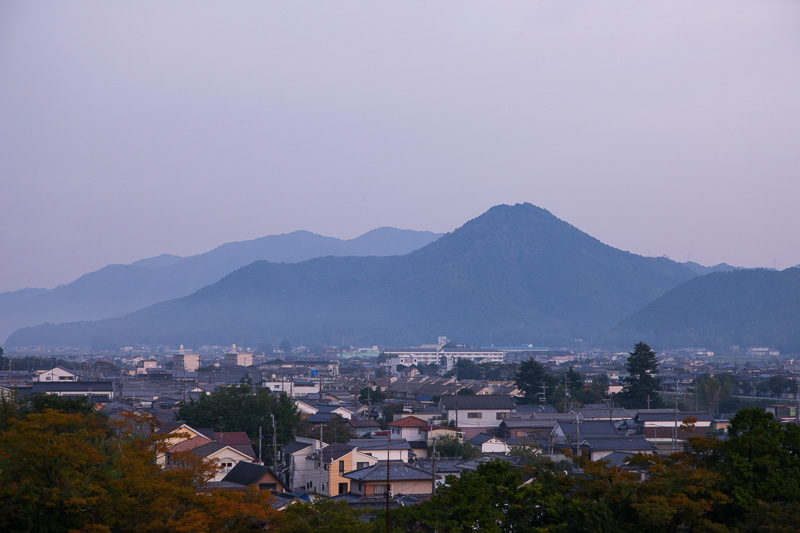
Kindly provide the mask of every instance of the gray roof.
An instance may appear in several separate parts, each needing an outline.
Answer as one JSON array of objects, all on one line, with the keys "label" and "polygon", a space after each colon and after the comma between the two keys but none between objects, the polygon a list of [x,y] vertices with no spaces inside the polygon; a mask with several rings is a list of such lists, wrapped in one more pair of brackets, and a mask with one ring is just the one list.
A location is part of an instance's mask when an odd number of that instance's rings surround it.
[{"label": "gray roof", "polygon": [[[657,412],[650,412],[642,410],[638,412],[635,418],[636,420],[641,422],[654,421],[674,421],[675,417],[675,410],[665,410]],[[708,412],[685,412],[677,411],[677,418],[679,425],[686,417],[695,417],[699,421],[713,421],[713,416]]]},{"label": "gray roof", "polygon": [[34,394],[41,392],[56,391],[78,391],[107,392],[113,392],[113,382],[109,381],[78,381],[76,382],[34,382],[32,385]]},{"label": "gray roof", "polygon": [[514,466],[521,468],[524,466],[524,459],[517,457],[504,454],[492,453],[493,454],[488,454],[459,463],[457,467],[461,470],[476,470],[481,464],[495,460],[499,460],[507,462]]},{"label": "gray roof", "polygon": [[[389,477],[391,481],[410,480],[431,480],[433,474],[419,468],[400,462],[392,462],[389,466]],[[386,481],[387,477],[387,463],[382,461],[378,464],[344,474],[344,477],[355,480],[362,481]]]},{"label": "gray roof", "polygon": [[282,453],[285,455],[295,453],[299,451],[303,450],[312,446],[312,444],[300,442],[295,441],[286,445],[282,448]]},{"label": "gray roof", "polygon": [[221,481],[234,483],[247,486],[257,483],[265,474],[270,473],[283,485],[278,475],[271,471],[269,467],[243,461],[239,461],[226,475]]},{"label": "gray roof", "polygon": [[[464,460],[460,457],[456,457],[454,458],[438,458],[436,461],[436,468],[437,474],[448,474],[453,473],[457,474],[460,473],[460,469],[455,466]],[[433,464],[433,458],[416,458],[413,465],[427,472],[432,472]]]},{"label": "gray roof", "polygon": [[485,433],[479,433],[479,434],[471,438],[468,442],[474,445],[479,446],[488,441],[496,437],[492,435]]},{"label": "gray roof", "polygon": [[468,409],[479,410],[483,409],[494,410],[510,410],[514,408],[514,404],[513,399],[509,396],[481,395],[465,395],[459,396],[449,395],[441,397],[441,404],[443,408],[448,410],[461,409]]},{"label": "gray roof", "polygon": [[355,450],[355,446],[349,444],[333,443],[317,452],[307,457],[313,460],[320,460],[323,462],[331,462],[341,458]]},{"label": "gray roof", "polygon": [[411,450],[411,446],[406,439],[391,439],[391,440],[384,438],[377,438],[373,439],[351,439],[348,444],[355,446],[360,450],[384,450],[388,449],[395,450]]},{"label": "gray roof", "polygon": [[531,428],[552,429],[559,423],[557,420],[549,419],[539,420],[541,419],[505,419],[500,424],[509,428]]},{"label": "gray roof", "polygon": [[633,452],[654,450],[657,448],[642,436],[638,435],[629,437],[621,436],[616,438],[602,437],[592,437],[582,438],[582,446],[587,445],[593,450],[608,450]]}]

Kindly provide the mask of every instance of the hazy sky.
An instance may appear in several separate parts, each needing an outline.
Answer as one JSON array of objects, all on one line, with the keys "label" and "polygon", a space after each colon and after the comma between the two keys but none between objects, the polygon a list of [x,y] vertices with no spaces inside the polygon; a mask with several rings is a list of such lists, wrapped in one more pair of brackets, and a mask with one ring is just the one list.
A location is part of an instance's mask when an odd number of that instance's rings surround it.
[{"label": "hazy sky", "polygon": [[348,239],[380,225],[448,232],[498,203],[532,202],[616,248],[681,260],[781,268],[800,263],[800,3],[795,0],[664,0],[432,2],[105,1],[36,2],[0,1],[0,290],[54,286],[111,263],[126,263],[167,252],[190,256],[226,242],[303,229]]}]

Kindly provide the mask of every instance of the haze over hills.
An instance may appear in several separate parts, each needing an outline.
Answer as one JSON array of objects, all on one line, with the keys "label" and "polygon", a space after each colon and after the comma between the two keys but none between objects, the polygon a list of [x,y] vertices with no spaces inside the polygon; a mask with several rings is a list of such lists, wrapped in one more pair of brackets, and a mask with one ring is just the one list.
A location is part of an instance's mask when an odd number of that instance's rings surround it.
[{"label": "haze over hills", "polygon": [[93,320],[120,316],[156,303],[187,295],[218,280],[237,269],[258,260],[292,263],[323,256],[372,256],[401,255],[421,247],[439,238],[441,234],[384,227],[373,230],[353,239],[346,240],[318,235],[307,231],[301,231],[224,244],[206,253],[185,257],[166,254],[141,260],[128,265],[110,265],[52,290],[40,289],[26,289],[0,294],[0,340],[19,328],[49,322],[54,323],[83,320]]},{"label": "haze over hills", "polygon": [[653,346],[661,349],[692,346],[705,347],[716,350],[726,349],[732,346],[767,346],[790,352],[800,352],[800,268],[790,268],[782,271],[761,269],[714,273],[695,278],[671,290],[616,326],[603,342],[607,345],[620,345],[644,339]]},{"label": "haze over hills", "polygon": [[109,347],[136,343],[197,346],[204,344],[251,344],[288,338],[296,343],[338,344],[344,338],[347,343],[416,344],[443,334],[473,344],[532,342],[554,344],[575,344],[577,339],[592,340],[654,299],[695,275],[689,267],[664,258],[643,257],[610,247],[539,208],[529,204],[497,206],[453,232],[407,255],[386,258],[326,257],[295,264],[253,263],[186,297],[163,302],[117,319],[23,328],[8,338],[9,345],[59,345]]}]

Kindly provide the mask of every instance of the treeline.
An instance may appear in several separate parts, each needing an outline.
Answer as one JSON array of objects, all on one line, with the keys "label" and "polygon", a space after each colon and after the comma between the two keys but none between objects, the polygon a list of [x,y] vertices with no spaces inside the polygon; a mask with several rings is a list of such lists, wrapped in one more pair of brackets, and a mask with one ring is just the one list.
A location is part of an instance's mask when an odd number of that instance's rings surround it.
[{"label": "treeline", "polygon": [[545,532],[576,531],[658,532],[691,531],[721,532],[734,531],[797,531],[797,518],[800,514],[800,427],[792,424],[784,426],[759,409],[745,409],[732,420],[727,440],[693,438],[687,451],[666,458],[650,455],[636,455],[631,459],[630,468],[610,467],[603,461],[593,462],[584,457],[575,458],[583,474],[571,477],[544,461],[530,461],[524,470],[498,460],[484,465],[475,472],[465,473],[458,479],[448,478],[448,485],[425,503],[395,510],[389,518],[392,531],[422,531]]},{"label": "treeline", "polygon": [[346,504],[326,501],[293,504],[285,512],[272,508],[275,499],[270,492],[251,489],[245,492],[203,490],[216,466],[187,453],[175,458],[183,466],[164,469],[158,465],[157,458],[166,452],[165,436],[152,433],[154,419],[131,412],[115,421],[97,412],[85,400],[61,398],[56,402],[36,400],[21,405],[3,396],[0,400],[0,411],[4,416],[0,432],[0,531],[8,532],[89,533],[124,532],[208,532],[257,530],[281,532],[348,531],[359,533],[371,531],[373,525],[364,523]]}]

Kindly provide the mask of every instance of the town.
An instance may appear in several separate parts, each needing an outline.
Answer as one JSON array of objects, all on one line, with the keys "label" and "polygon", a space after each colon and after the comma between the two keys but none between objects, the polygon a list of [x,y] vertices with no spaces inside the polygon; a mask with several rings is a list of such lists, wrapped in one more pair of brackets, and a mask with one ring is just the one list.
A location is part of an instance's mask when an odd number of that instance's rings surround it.
[{"label": "town", "polygon": [[157,460],[162,469],[181,468],[187,455],[211,465],[210,475],[198,491],[247,491],[251,485],[272,495],[272,507],[282,510],[296,502],[337,501],[374,519],[380,512],[429,500],[442,486],[490,461],[500,461],[521,470],[533,459],[555,464],[576,476],[583,472],[576,456],[643,475],[634,458],[638,454],[666,457],[686,450],[693,437],[724,438],[732,417],[741,408],[755,406],[784,423],[797,423],[800,363],[764,347],[735,348],[723,356],[704,349],[688,349],[658,354],[652,373],[658,384],[635,408],[625,393],[634,381],[629,360],[635,353],[579,352],[531,346],[472,348],[440,336],[436,344],[402,348],[342,347],[314,351],[283,341],[279,347],[246,348],[235,346],[141,352],[131,348],[113,354],[8,355],[2,359],[0,394],[4,403],[45,394],[69,399],[86,398],[97,412],[112,419],[136,413],[152,417],[153,431],[164,437],[167,447]]}]

